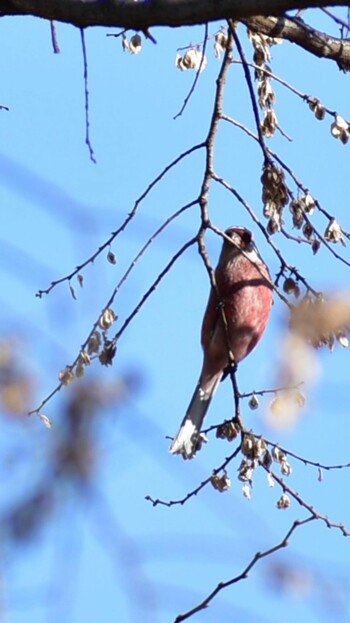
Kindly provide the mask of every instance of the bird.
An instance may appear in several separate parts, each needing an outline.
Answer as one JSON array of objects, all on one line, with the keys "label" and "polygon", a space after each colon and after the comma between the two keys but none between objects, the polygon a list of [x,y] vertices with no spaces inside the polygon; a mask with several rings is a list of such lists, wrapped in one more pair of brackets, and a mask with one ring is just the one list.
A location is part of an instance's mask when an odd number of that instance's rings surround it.
[{"label": "bird", "polygon": [[[194,457],[201,444],[200,430],[212,398],[221,380],[231,368],[232,364],[236,367],[255,347],[262,336],[268,321],[272,305],[273,288],[268,268],[259,254],[254,242],[253,232],[241,226],[233,226],[226,229],[222,247],[215,273],[216,288],[212,285],[201,328],[201,343],[203,351],[203,363],[198,383],[180,427],[169,448],[170,453],[180,455],[186,460]],[[230,359],[229,350],[234,358]]]}]

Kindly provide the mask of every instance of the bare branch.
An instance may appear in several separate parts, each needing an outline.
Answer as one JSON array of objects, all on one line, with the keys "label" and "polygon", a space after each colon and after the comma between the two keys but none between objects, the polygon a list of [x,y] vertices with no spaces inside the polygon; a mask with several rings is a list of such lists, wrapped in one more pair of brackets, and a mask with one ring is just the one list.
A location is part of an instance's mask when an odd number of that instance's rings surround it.
[{"label": "bare branch", "polygon": [[46,289],[40,290],[35,295],[40,298],[45,294],[49,294],[52,289],[62,282],[70,282],[72,278],[82,271],[88,264],[92,264],[99,255],[107,248],[108,248],[121,232],[125,230],[129,222],[133,219],[137,212],[140,205],[150,192],[163,177],[182,160],[195,151],[204,147],[206,143],[200,143],[183,152],[164,168],[152,181],[145,190],[138,198],[135,202],[131,211],[117,230],[115,230],[105,242],[99,247],[95,253],[86,260],[80,264],[69,274],[57,280],[51,282],[50,286]]},{"label": "bare branch", "polygon": [[293,499],[297,501],[299,505],[306,509],[314,518],[320,520],[324,522],[328,528],[334,528],[338,529],[342,532],[343,536],[349,537],[350,533],[345,527],[342,523],[336,523],[329,520],[328,516],[320,514],[314,507],[303,499],[299,494],[286,484],[286,482],[279,476],[264,465],[263,462],[259,461],[259,464],[264,468],[266,472],[270,474],[273,479],[277,482],[284,492],[288,493]]},{"label": "bare branch", "polygon": [[184,244],[174,255],[169,262],[162,271],[161,271],[156,279],[147,291],[143,296],[140,301],[131,313],[124,322],[120,330],[116,334],[112,340],[116,343],[123,333],[131,321],[139,311],[149,297],[157,287],[166,274],[167,274],[180,256],[191,246],[197,242],[197,235]]},{"label": "bare branch", "polygon": [[187,493],[183,498],[176,500],[172,500],[166,501],[156,498],[156,499],[149,495],[145,497],[146,500],[151,502],[153,506],[160,505],[170,507],[176,505],[182,505],[186,503],[189,499],[197,495],[211,480],[213,475],[217,474],[224,470],[231,461],[237,456],[240,451],[240,445],[229,457],[228,456],[225,460],[218,468],[214,469],[211,475],[200,483],[195,489]]},{"label": "bare branch", "polygon": [[180,623],[189,618],[198,612],[208,607],[210,603],[216,596],[220,592],[224,589],[247,578],[252,568],[262,559],[273,554],[279,550],[289,546],[289,539],[295,530],[299,527],[311,521],[315,520],[315,516],[310,516],[303,520],[295,520],[283,539],[280,543],[262,552],[257,552],[249,563],[240,574],[226,581],[221,581],[209,595],[201,602],[190,610],[183,614],[178,615],[173,623]]},{"label": "bare branch", "polygon": [[[197,203],[197,200],[185,205],[167,219],[147,241],[136,256],[122,277],[103,309],[102,313],[110,307],[114,300],[116,295],[134,267],[147,248],[164,229],[168,225],[183,212]],[[126,327],[142,306],[149,296],[159,283],[179,256],[192,244],[196,241],[196,238],[185,244],[171,260],[167,266],[157,278],[150,288],[143,297],[141,301],[124,323],[122,328],[114,338],[111,343],[116,342]],[[72,364],[65,367],[72,372],[80,357],[80,353],[84,351],[98,326],[99,322],[99,317],[94,323],[87,337],[82,345],[78,354]],[[39,414],[43,407],[50,401],[53,396],[61,390],[64,382],[60,382],[45,399],[43,399],[40,405],[29,412],[28,415]]]}]

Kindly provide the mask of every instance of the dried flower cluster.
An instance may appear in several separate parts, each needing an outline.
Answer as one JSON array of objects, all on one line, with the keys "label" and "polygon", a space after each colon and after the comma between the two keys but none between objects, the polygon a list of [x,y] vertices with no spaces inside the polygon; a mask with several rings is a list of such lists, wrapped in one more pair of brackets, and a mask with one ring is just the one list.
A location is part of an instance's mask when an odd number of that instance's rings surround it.
[{"label": "dried flower cluster", "polygon": [[254,394],[253,394],[250,399],[248,403],[249,408],[253,410],[257,409],[259,406],[259,401],[258,397]]},{"label": "dried flower cluster", "polygon": [[228,38],[227,31],[226,29],[221,29],[215,34],[214,53],[216,58],[219,59],[221,58],[221,54],[226,50],[228,42]]},{"label": "dried flower cluster", "polygon": [[[175,62],[176,66],[181,72],[189,69],[193,69],[198,72],[198,71],[202,72],[207,66],[207,59],[203,52],[204,42],[194,45],[191,44],[183,55],[177,53]],[[214,35],[215,44],[214,42],[214,53],[216,58],[220,59],[222,54],[227,48],[229,38],[228,37],[227,29],[223,27]]]},{"label": "dried flower cluster", "polygon": [[240,428],[239,425],[231,420],[226,421],[217,427],[216,433],[216,437],[221,439],[225,439],[229,441],[236,439],[240,432]]},{"label": "dried flower cluster", "polygon": [[275,132],[278,125],[277,117],[273,108],[276,98],[271,82],[268,63],[271,59],[270,45],[282,42],[280,40],[271,38],[259,33],[248,31],[248,36],[253,46],[254,50],[253,61],[256,66],[255,73],[255,78],[257,79],[258,101],[260,107],[264,114],[264,117],[261,123],[261,130],[263,135],[267,138],[272,137]]},{"label": "dried flower cluster", "polygon": [[62,385],[68,385],[72,380],[84,376],[85,367],[89,365],[93,356],[97,356],[101,364],[106,366],[111,365],[116,352],[116,345],[114,341],[107,338],[107,331],[118,318],[113,309],[107,308],[102,313],[99,319],[98,324],[103,333],[96,329],[92,334],[87,344],[87,349],[81,351],[74,366],[66,366],[59,374],[59,380]]},{"label": "dried flower cluster", "polygon": [[290,507],[290,503],[291,504],[289,496],[286,494],[282,494],[278,501],[276,505],[278,509],[280,509],[284,510]]},{"label": "dried flower cluster", "polygon": [[[279,464],[282,476],[288,476],[292,474],[292,468],[285,453],[277,446],[273,446],[270,452],[267,442],[261,437],[256,436],[253,432],[242,432],[238,423],[231,421],[226,421],[217,428],[216,437],[230,441],[236,438],[239,433],[242,433],[242,439],[240,449],[243,457],[238,468],[238,479],[243,483],[242,490],[244,497],[250,500],[254,473],[257,467],[262,466],[268,471],[268,482],[270,486],[275,486],[275,479],[270,469],[273,462]],[[217,490],[221,492],[227,491],[231,485],[231,481],[225,468],[220,476],[215,469],[210,479],[212,486]]]},{"label": "dried flower cluster", "polygon": [[309,108],[314,112],[316,119],[321,120],[325,118],[326,111],[325,107],[318,99],[314,97],[310,97],[307,101],[308,101]]},{"label": "dried flower cluster", "polygon": [[218,490],[220,492],[224,492],[228,490],[230,488],[231,484],[231,480],[228,476],[226,471],[225,469],[222,475],[218,474],[214,471],[211,477],[210,481],[214,489]]},{"label": "dried flower cluster", "polygon": [[296,297],[294,298],[299,298],[301,291],[300,293],[300,288],[298,284],[292,277],[287,277],[289,278],[286,278],[283,284],[283,290],[286,294],[290,295],[292,294]]},{"label": "dried flower cluster", "polygon": [[331,125],[330,130],[333,137],[339,139],[344,145],[348,142],[350,134],[350,123],[340,115],[327,110],[325,106],[315,97],[307,97],[307,102],[310,108],[318,120],[322,120],[325,118],[326,112],[334,117],[334,121]]},{"label": "dried flower cluster", "polygon": [[331,133],[335,138],[339,138],[344,145],[348,142],[350,134],[350,123],[341,116],[336,114],[334,121],[331,126]]},{"label": "dried flower cluster", "polygon": [[[270,452],[267,444],[263,438],[255,436],[253,433],[245,433],[241,445],[241,451],[244,456],[238,469],[238,479],[243,482],[243,495],[250,500],[251,494],[251,489],[255,470],[259,465],[263,465],[265,469],[270,470],[272,463],[279,463],[282,476],[289,476],[292,472],[292,468],[287,459],[286,455],[278,446],[274,446]],[[273,475],[269,471],[268,480],[270,486],[274,486],[275,482]]]},{"label": "dried flower cluster", "polygon": [[329,222],[324,233],[324,237],[326,241],[334,243],[336,243],[341,242],[345,247],[345,243],[340,225],[339,224],[336,220],[337,219],[332,218]]},{"label": "dried flower cluster", "polygon": [[327,346],[332,350],[336,341],[345,349],[348,345],[348,341],[347,334],[350,329],[350,302],[349,298],[342,296],[334,297],[327,300],[321,296],[315,297],[308,294],[300,301],[300,303],[292,308],[290,324],[293,331],[304,339],[309,344],[316,348],[323,346]]},{"label": "dried flower cluster", "polygon": [[264,216],[269,219],[267,226],[268,234],[273,234],[281,230],[283,223],[282,214],[285,206],[289,200],[289,195],[288,188],[285,181],[285,176],[283,170],[277,167],[272,163],[268,163],[264,168],[261,178],[262,188],[262,196]]},{"label": "dried flower cluster", "polygon": [[177,54],[175,63],[177,68],[183,71],[190,69],[193,69],[198,72],[202,72],[205,68],[207,64],[207,60],[205,56],[199,47],[192,47],[187,50],[183,56]]},{"label": "dried flower cluster", "polygon": [[136,33],[128,40],[124,33],[122,39],[122,44],[123,50],[135,55],[140,53],[140,52],[142,48],[142,40],[140,35]]}]

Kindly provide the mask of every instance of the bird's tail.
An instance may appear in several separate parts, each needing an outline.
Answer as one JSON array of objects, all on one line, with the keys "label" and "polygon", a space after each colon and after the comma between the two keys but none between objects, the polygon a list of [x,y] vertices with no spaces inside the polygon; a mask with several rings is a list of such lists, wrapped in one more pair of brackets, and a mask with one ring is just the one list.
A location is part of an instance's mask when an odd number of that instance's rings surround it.
[{"label": "bird's tail", "polygon": [[222,375],[222,374],[214,378],[213,382],[208,390],[204,391],[199,382],[196,388],[185,416],[178,431],[171,444],[169,451],[173,454],[180,454],[185,459],[193,458],[198,448],[201,427],[208,408]]}]

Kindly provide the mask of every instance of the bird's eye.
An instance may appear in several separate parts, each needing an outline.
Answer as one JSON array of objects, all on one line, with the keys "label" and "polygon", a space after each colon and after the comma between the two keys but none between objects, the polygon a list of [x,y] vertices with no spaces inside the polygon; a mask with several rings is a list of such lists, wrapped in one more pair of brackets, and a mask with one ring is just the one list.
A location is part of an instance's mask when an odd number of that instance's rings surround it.
[{"label": "bird's eye", "polygon": [[253,237],[252,232],[251,232],[248,230],[244,230],[242,233],[242,237],[241,237],[244,248],[245,247],[250,246],[253,241]]}]

